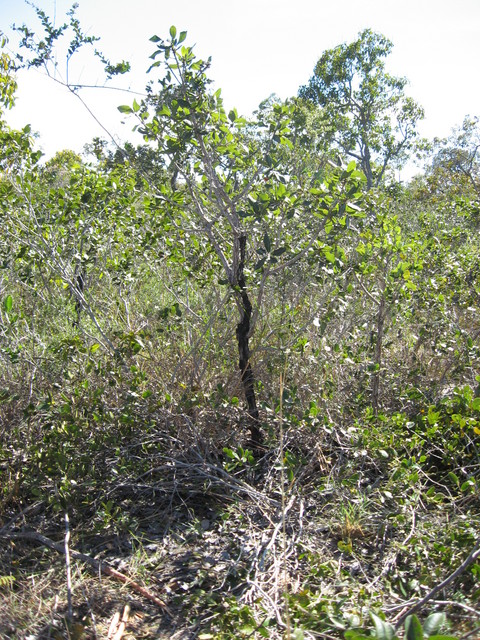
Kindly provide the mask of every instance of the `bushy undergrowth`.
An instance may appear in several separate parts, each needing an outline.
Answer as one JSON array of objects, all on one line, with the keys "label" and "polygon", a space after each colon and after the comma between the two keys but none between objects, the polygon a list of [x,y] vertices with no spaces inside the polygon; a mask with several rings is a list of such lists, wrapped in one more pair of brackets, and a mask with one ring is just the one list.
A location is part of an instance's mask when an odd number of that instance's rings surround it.
[{"label": "bushy undergrowth", "polygon": [[[392,622],[455,569],[476,544],[480,522],[478,506],[478,401],[469,385],[452,388],[431,405],[416,395],[414,413],[408,400],[404,411],[374,412],[369,406],[355,414],[331,393],[311,394],[327,377],[312,378],[314,369],[325,372],[298,350],[290,353],[280,416],[278,395],[266,385],[259,387],[265,445],[260,451],[249,450],[238,383],[218,384],[227,371],[217,371],[202,391],[176,374],[173,386],[169,375],[157,378],[148,354],[157,352],[145,331],[141,335],[117,335],[123,354],[110,357],[81,335],[51,341],[48,370],[33,393],[28,393],[28,361],[19,360],[9,368],[10,380],[4,374],[2,404],[2,499],[3,527],[23,509],[26,514],[2,532],[35,529],[57,539],[62,537],[62,514],[67,510],[72,522],[73,546],[93,554],[104,547],[103,558],[123,566],[132,578],[159,589],[172,613],[156,623],[167,638],[169,624],[173,638],[283,637],[289,624],[294,637],[362,637],[362,629],[373,627],[370,611]],[[10,608],[3,633],[20,639],[49,621],[53,593],[65,593],[61,558],[35,618],[20,613],[34,594],[26,585],[53,557],[18,539],[13,550],[5,546],[1,563],[6,606]],[[420,612],[445,611],[455,638],[475,625],[479,568],[477,561]],[[79,565],[75,618],[89,638],[93,618],[81,604],[80,589],[95,590],[94,584]],[[171,351],[162,351],[163,368],[177,366],[178,342]],[[57,635],[67,612],[63,603],[55,614]],[[133,599],[132,603],[156,619],[150,604]],[[108,602],[118,597],[113,584],[103,596]],[[284,433],[280,449],[280,425]]]}]

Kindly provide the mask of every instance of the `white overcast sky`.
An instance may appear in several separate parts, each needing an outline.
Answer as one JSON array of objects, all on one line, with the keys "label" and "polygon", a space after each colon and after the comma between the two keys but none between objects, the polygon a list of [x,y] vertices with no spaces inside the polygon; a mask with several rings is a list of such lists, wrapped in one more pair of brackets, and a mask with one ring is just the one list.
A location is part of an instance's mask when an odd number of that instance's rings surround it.
[{"label": "white overcast sky", "polygon": [[[235,107],[246,116],[273,92],[284,99],[296,94],[300,85],[307,83],[317,61],[324,50],[354,39],[361,30],[368,27],[385,35],[394,42],[394,50],[387,62],[387,69],[395,75],[408,77],[410,83],[406,91],[425,108],[426,118],[421,127],[421,134],[429,138],[448,135],[453,127],[460,125],[465,115],[480,115],[480,0],[120,0],[79,0],[78,15],[86,31],[102,38],[98,45],[112,61],[131,60],[134,70],[128,81],[132,89],[143,90],[148,78],[145,74],[154,45],[148,41],[153,34],[166,38],[171,24],[188,31],[187,44],[196,44],[196,53],[202,57],[212,56],[211,76],[215,88],[220,88],[227,108]],[[18,127],[28,123],[40,134],[39,144],[48,156],[61,149],[70,148],[78,151],[95,136],[104,134],[75,98],[50,81],[44,81],[36,71],[20,75],[17,105],[7,118],[10,125]],[[102,123],[117,136],[132,139],[131,129],[133,123],[120,124],[122,117],[115,107],[120,104],[131,104],[133,97],[101,90],[91,90],[81,94]],[[36,25],[34,11],[21,0],[0,0],[0,28],[8,34],[11,23]],[[36,4],[61,23],[71,3],[66,0],[37,0]],[[75,71],[81,81],[92,81],[91,70],[84,65]]]}]

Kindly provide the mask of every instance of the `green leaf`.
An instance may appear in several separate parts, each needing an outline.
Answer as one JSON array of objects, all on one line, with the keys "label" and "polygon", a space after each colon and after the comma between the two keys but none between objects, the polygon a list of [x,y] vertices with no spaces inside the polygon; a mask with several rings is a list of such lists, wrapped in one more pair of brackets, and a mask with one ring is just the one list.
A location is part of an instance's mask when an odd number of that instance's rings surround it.
[{"label": "green leaf", "polygon": [[264,245],[267,252],[270,252],[271,250],[271,242],[267,232],[265,232],[263,240]]},{"label": "green leaf", "polygon": [[470,479],[466,481],[461,485],[460,490],[463,492],[470,491],[475,488],[475,484],[474,480]]},{"label": "green leaf", "polygon": [[448,472],[448,477],[452,482],[452,483],[458,487],[459,487],[460,484],[458,476],[453,472],[449,471],[451,472]]},{"label": "green leaf", "polygon": [[353,549],[352,544],[351,542],[346,542],[340,539],[337,543],[337,547],[339,551],[349,554],[353,553]]},{"label": "green leaf", "polygon": [[408,616],[405,622],[405,640],[423,640],[424,638],[422,627],[420,621],[416,615],[411,615],[413,616]]},{"label": "green leaf", "polygon": [[424,632],[427,636],[431,636],[437,633],[440,628],[445,624],[446,619],[446,615],[442,612],[443,613],[434,613],[427,617],[424,623],[423,628]]},{"label": "green leaf", "polygon": [[324,249],[323,253],[328,262],[332,263],[332,265],[335,261],[335,255],[327,249]]},{"label": "green leaf", "polygon": [[148,40],[155,43],[161,41],[161,38],[156,35],[154,35]]},{"label": "green leaf", "polygon": [[376,631],[376,636],[377,640],[394,640],[395,635],[393,626],[383,620],[378,616],[372,613],[369,613],[374,623]]},{"label": "green leaf", "polygon": [[356,212],[357,213],[363,213],[363,212],[362,208],[355,204],[351,202],[348,202],[346,205],[347,210]]},{"label": "green leaf", "polygon": [[134,112],[138,112],[140,109],[140,104],[134,98],[133,105],[133,110]]},{"label": "green leaf", "polygon": [[11,295],[9,295],[5,298],[3,306],[6,313],[10,313],[12,309],[13,305],[13,300]]},{"label": "green leaf", "polygon": [[187,31],[181,31],[178,40],[179,44],[180,43],[184,42],[187,36]]},{"label": "green leaf", "polygon": [[172,25],[170,28],[169,32],[172,39],[174,39],[176,35],[177,31],[175,26]]},{"label": "green leaf", "polygon": [[133,113],[133,109],[130,106],[126,105],[122,105],[117,107],[120,112],[123,113]]}]

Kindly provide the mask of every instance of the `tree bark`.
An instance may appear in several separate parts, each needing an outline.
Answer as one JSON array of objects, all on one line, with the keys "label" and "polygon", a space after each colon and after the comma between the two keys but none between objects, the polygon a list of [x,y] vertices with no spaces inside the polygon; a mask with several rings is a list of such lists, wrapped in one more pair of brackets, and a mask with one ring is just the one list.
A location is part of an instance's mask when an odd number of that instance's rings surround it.
[{"label": "tree bark", "polygon": [[385,294],[383,290],[377,314],[376,333],[375,356],[374,364],[377,366],[373,376],[372,391],[372,405],[376,416],[378,413],[379,405],[381,364],[382,362],[382,352],[384,333],[386,314]]},{"label": "tree bark", "polygon": [[251,443],[253,447],[261,445],[263,440],[259,425],[259,413],[256,400],[255,387],[255,379],[250,360],[250,354],[249,343],[252,314],[253,309],[246,286],[244,271],[246,244],[247,237],[243,232],[238,238],[239,251],[238,262],[236,266],[235,280],[236,282],[235,291],[239,303],[240,319],[237,325],[236,333],[239,357],[239,366],[249,419],[249,426],[251,437]]},{"label": "tree bark", "polygon": [[73,327],[77,329],[80,325],[81,315],[83,309],[83,305],[82,298],[84,293],[85,283],[85,279],[86,275],[83,269],[79,267],[78,271],[76,270],[74,286],[73,291],[73,295],[75,299],[75,308],[76,318],[73,322]]}]

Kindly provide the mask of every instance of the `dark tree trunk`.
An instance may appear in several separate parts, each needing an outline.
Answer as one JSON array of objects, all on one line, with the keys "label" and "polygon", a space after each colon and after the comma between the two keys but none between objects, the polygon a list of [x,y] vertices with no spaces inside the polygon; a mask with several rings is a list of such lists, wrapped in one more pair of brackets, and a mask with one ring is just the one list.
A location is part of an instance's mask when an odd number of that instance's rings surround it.
[{"label": "dark tree trunk", "polygon": [[364,142],[361,165],[367,180],[367,191],[370,191],[372,189],[374,181],[373,180],[373,173],[371,165],[370,152],[368,145]]},{"label": "dark tree trunk", "polygon": [[256,446],[262,444],[262,436],[259,425],[259,414],[256,401],[255,386],[255,379],[250,360],[249,340],[250,336],[252,312],[252,305],[248,295],[244,274],[244,270],[246,243],[246,235],[242,234],[239,238],[239,258],[235,278],[237,285],[236,290],[236,294],[240,296],[240,320],[237,325],[236,332],[239,356],[239,366],[247,407],[249,418],[249,425],[252,446]]},{"label": "dark tree trunk", "polygon": [[380,381],[382,358],[382,353],[386,314],[385,294],[383,291],[377,314],[376,333],[375,358],[376,371],[374,371],[372,389],[372,404],[375,414],[378,415],[380,392]]},{"label": "dark tree trunk", "polygon": [[83,308],[82,296],[83,296],[85,284],[85,274],[82,268],[76,273],[75,280],[75,287],[73,293],[75,300],[75,306],[76,318],[73,323],[73,328],[78,328],[80,324],[81,315]]}]

